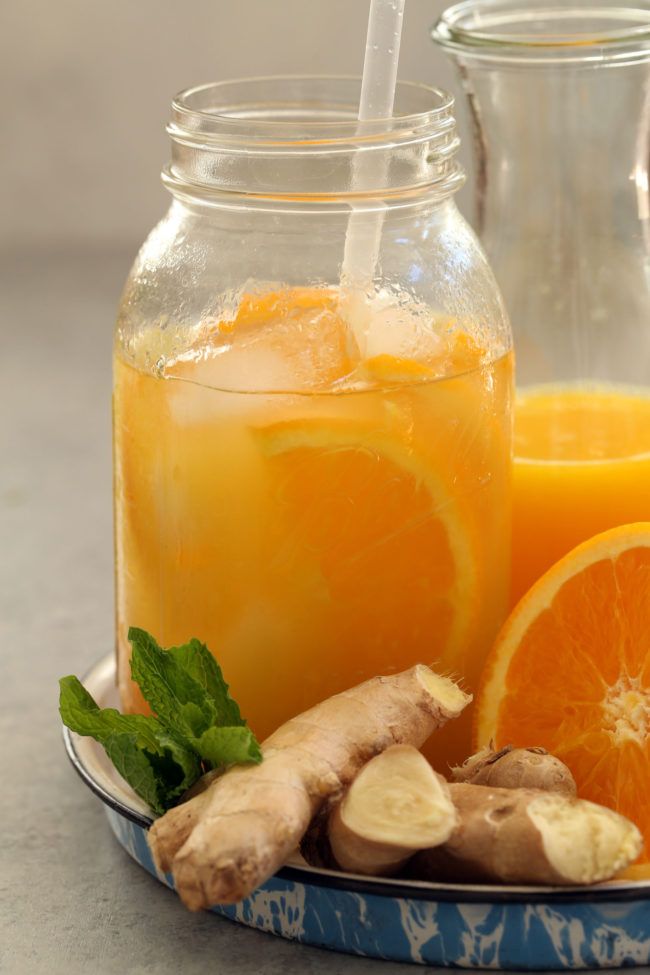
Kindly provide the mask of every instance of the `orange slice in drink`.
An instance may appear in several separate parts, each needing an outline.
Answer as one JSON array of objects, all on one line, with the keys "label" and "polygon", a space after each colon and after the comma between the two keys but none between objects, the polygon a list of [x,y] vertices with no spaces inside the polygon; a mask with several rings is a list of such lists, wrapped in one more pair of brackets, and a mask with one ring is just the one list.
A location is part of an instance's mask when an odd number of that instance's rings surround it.
[{"label": "orange slice in drink", "polygon": [[581,544],[553,566],[520,601],[505,624],[486,663],[475,711],[475,737],[479,746],[493,740],[497,748],[506,744],[543,746],[567,763],[574,775],[580,796],[616,809],[638,824],[646,839],[645,862],[650,862],[650,575],[650,522],[617,527]]},{"label": "orange slice in drink", "polygon": [[359,673],[383,673],[418,661],[450,656],[467,641],[475,614],[479,585],[477,560],[461,506],[432,455],[368,424],[339,417],[313,418],[281,422],[256,431],[268,463],[276,508],[286,513],[272,558],[281,568],[283,551],[292,553],[287,563],[295,564],[296,551],[305,561],[305,574],[319,574],[325,616],[332,628],[332,653],[339,658],[358,663]]}]

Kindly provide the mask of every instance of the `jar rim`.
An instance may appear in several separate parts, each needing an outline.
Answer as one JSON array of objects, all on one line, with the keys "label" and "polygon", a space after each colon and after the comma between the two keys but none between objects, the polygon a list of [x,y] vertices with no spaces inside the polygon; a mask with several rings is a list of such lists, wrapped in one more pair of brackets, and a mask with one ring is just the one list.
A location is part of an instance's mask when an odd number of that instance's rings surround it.
[{"label": "jar rim", "polygon": [[448,125],[454,104],[454,97],[442,89],[415,82],[397,81],[394,115],[387,119],[373,119],[359,123],[357,111],[361,77],[349,75],[269,75],[206,83],[181,90],[172,101],[172,119],[167,129],[172,138],[199,137],[206,143],[226,141],[230,143],[280,145],[287,149],[294,145],[304,151],[311,143],[322,152],[361,139],[374,143],[412,137],[414,132],[433,131]]},{"label": "jar rim", "polygon": [[472,0],[463,0],[444,11],[432,30],[432,38],[442,46],[476,59],[526,62],[567,63],[628,63],[650,60],[650,4],[645,0],[631,4],[626,0],[621,0],[600,4],[591,0],[573,0],[564,6],[544,0]]},{"label": "jar rim", "polygon": [[364,204],[378,198],[396,200],[412,193],[445,196],[455,191],[464,181],[463,171],[455,158],[459,143],[453,112],[454,98],[447,92],[418,83],[397,82],[394,113],[390,118],[359,121],[357,116],[362,79],[353,76],[307,75],[278,75],[219,82],[193,87],[177,95],[172,104],[172,117],[167,129],[172,141],[172,160],[162,174],[165,183],[176,196],[219,194],[219,206],[226,193],[230,202],[236,197],[259,198],[329,205],[364,197]]}]

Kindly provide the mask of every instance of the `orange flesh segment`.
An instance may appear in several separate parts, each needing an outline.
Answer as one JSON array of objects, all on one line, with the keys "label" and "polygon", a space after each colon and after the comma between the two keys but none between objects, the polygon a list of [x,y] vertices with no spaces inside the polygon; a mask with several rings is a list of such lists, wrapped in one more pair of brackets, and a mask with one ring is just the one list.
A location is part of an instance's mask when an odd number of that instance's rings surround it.
[{"label": "orange flesh segment", "polygon": [[376,433],[354,426],[291,421],[258,432],[268,462],[276,500],[287,515],[272,546],[279,565],[287,558],[287,553],[299,549],[309,551],[323,574],[327,592],[328,614],[334,637],[333,655],[338,645],[348,653],[355,647],[356,662],[361,669],[373,668],[379,673],[393,668],[396,653],[409,659],[430,633],[432,648],[449,645],[453,625],[471,619],[476,585],[474,555],[456,507],[446,488],[425,466],[418,470],[408,452]]}]

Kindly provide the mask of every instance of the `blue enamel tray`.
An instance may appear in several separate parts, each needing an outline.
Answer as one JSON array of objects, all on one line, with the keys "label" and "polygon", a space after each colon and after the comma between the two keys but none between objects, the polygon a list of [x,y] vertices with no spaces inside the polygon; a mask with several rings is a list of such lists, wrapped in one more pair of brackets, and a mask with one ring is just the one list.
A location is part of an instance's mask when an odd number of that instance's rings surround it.
[{"label": "blue enamel tray", "polygon": [[[432,965],[471,969],[542,970],[592,969],[650,965],[650,881],[623,881],[578,888],[528,887],[437,884],[373,878],[310,868],[297,858],[238,905],[213,907],[213,912],[253,928],[303,943],[364,956]],[[85,783],[103,802],[111,828],[125,851],[160,881],[173,889],[173,878],[157,871],[149,851],[146,834],[151,822],[151,813],[114,770],[99,745],[64,729],[65,746],[72,764]],[[84,684],[102,706],[117,705],[113,656],[101,660],[84,679]]]}]

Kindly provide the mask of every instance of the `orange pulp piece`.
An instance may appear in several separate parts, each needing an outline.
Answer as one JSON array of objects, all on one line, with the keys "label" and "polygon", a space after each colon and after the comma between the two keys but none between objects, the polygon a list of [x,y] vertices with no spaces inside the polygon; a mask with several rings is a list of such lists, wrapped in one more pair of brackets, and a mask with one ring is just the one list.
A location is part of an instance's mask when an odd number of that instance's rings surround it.
[{"label": "orange pulp piece", "polygon": [[496,747],[541,745],[567,763],[576,780],[580,796],[615,809],[635,822],[644,835],[646,846],[641,861],[650,862],[650,705],[650,521],[613,528],[578,546],[556,564],[524,596],[505,623],[486,662],[475,711],[475,738],[478,746],[493,741]]},{"label": "orange pulp piece", "polygon": [[335,289],[303,287],[266,292],[255,292],[243,294],[235,316],[231,321],[220,321],[217,326],[220,333],[230,333],[245,327],[253,327],[261,322],[266,323],[273,320],[284,320],[288,317],[311,312],[319,313],[326,312],[335,313],[338,309],[338,297]]}]

